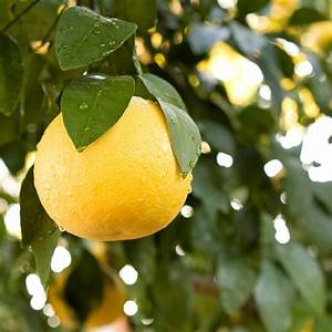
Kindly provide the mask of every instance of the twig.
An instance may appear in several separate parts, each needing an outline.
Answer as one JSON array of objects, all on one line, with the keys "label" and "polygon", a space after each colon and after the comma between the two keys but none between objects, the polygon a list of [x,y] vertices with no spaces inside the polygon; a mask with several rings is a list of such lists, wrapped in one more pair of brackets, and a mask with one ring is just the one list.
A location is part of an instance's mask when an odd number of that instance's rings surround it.
[{"label": "twig", "polygon": [[14,19],[9,22],[8,23],[1,31],[1,32],[5,32],[11,27],[18,21],[37,4],[41,0],[35,0],[29,5],[15,17],[14,18]]}]

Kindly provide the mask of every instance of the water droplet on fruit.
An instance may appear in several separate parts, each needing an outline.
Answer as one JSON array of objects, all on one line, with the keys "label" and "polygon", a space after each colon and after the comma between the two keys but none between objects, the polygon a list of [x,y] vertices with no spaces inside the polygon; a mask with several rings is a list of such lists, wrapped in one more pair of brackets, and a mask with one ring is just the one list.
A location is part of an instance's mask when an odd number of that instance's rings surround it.
[{"label": "water droplet on fruit", "polygon": [[79,109],[84,110],[88,108],[90,106],[86,103],[84,102],[80,104]]},{"label": "water droplet on fruit", "polygon": [[65,232],[65,229],[61,226],[59,226],[60,233],[61,232]]},{"label": "water droplet on fruit", "polygon": [[44,188],[50,190],[51,189],[51,185],[47,183],[46,183],[44,187],[46,187]]},{"label": "water droplet on fruit", "polygon": [[189,186],[187,194],[188,192],[188,194],[192,193],[192,186]]}]

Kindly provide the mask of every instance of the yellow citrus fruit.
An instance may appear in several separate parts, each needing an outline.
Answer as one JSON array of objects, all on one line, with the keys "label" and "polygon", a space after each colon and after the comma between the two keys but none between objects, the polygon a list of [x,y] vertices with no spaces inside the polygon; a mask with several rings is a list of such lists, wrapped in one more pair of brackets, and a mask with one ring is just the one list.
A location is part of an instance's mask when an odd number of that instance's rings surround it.
[{"label": "yellow citrus fruit", "polygon": [[322,53],[325,49],[332,46],[332,21],[320,21],[322,22],[317,22],[310,25],[309,29],[304,33],[301,39],[303,44],[304,45],[311,50],[318,53]]},{"label": "yellow citrus fruit", "polygon": [[[86,329],[94,328],[108,324],[121,317],[124,316],[123,307],[126,300],[126,292],[125,287],[121,280],[114,274],[112,277],[104,275],[103,296],[100,304],[90,312],[86,319],[83,323],[83,327]],[[75,309],[68,304],[65,299],[64,291],[67,280],[71,272],[70,267],[62,272],[55,276],[49,288],[48,295],[48,301],[52,306],[56,315],[59,317],[62,325],[68,329],[77,329],[80,325],[75,312]]]},{"label": "yellow citrus fruit", "polygon": [[61,114],[57,116],[48,127],[38,145],[34,169],[35,186],[42,204],[49,215],[58,225],[68,232],[83,238],[108,241],[138,238],[152,234],[168,225],[178,213],[191,189],[191,173],[185,179],[181,175],[171,145],[165,118],[160,108],[154,103],[138,97],[133,97],[121,118],[107,131],[82,152],[76,150],[64,126]]}]

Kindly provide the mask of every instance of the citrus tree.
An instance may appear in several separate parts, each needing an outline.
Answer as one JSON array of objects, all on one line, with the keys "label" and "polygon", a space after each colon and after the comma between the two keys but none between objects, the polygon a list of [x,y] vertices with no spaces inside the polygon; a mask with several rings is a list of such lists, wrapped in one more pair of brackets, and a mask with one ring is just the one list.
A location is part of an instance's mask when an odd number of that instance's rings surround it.
[{"label": "citrus tree", "polygon": [[87,331],[120,321],[116,331],[189,331],[276,332],[331,331],[332,187],[331,158],[332,112],[332,44],[331,1],[285,0],[159,0],[1,0],[0,8],[0,331]]}]

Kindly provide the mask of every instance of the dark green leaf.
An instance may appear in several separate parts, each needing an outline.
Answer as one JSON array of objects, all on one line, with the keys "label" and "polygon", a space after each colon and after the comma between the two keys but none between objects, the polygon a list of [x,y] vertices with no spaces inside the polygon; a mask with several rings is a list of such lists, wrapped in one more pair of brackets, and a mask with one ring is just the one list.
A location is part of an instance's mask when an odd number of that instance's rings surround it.
[{"label": "dark green leaf", "polygon": [[289,21],[290,26],[291,25],[308,25],[315,22],[324,21],[328,20],[328,17],[323,14],[314,8],[303,7],[298,9],[293,13]]},{"label": "dark green leaf", "polygon": [[18,133],[19,129],[18,122],[16,118],[15,114],[14,114],[10,116],[6,116],[0,113],[0,134],[1,132],[0,139],[0,146],[4,146],[13,141],[17,138]]},{"label": "dark green leaf", "polygon": [[125,251],[130,263],[134,266],[145,283],[150,283],[154,280],[156,267],[156,248],[152,237],[147,237],[142,239],[124,242],[124,247]]},{"label": "dark green leaf", "polygon": [[149,92],[159,101],[165,102],[172,105],[176,106],[182,110],[186,110],[186,107],[181,97],[176,90],[171,84],[155,75],[148,73],[140,75],[140,78],[146,87]]},{"label": "dark green leaf", "polygon": [[23,182],[20,194],[21,216],[22,242],[23,246],[27,247],[34,244],[38,242],[47,241],[49,236],[51,236],[58,228],[55,224],[47,214],[42,206],[37,194],[36,190],[34,186],[33,173],[33,168],[31,168],[27,174]]},{"label": "dark green leaf", "polygon": [[140,30],[146,30],[153,27],[155,25],[156,19],[157,10],[156,5],[157,0],[114,0],[113,3],[114,12],[114,16],[120,19],[126,20],[137,24]]},{"label": "dark green leaf", "polygon": [[13,113],[18,104],[20,96],[22,83],[23,73],[23,68],[21,56],[19,49],[16,43],[10,38],[4,35],[0,35],[0,104],[0,113],[5,115],[9,115]]},{"label": "dark green leaf", "polygon": [[12,29],[15,30],[16,34],[20,35],[24,34],[24,37],[31,41],[35,41],[39,40],[43,41],[56,22],[58,15],[58,8],[63,4],[63,0],[40,0],[36,2],[32,1],[14,1],[15,5],[12,10],[14,16],[17,17],[18,14],[24,12],[28,8],[30,4],[32,5],[31,9],[26,12],[22,17],[19,22],[19,24],[13,26]]},{"label": "dark green leaf", "polygon": [[220,151],[226,153],[230,155],[234,155],[235,151],[235,143],[234,138],[231,133],[227,128],[216,122],[208,120],[205,120],[198,123],[198,125],[203,137],[216,151]]},{"label": "dark green leaf", "polygon": [[230,313],[238,311],[247,301],[254,287],[256,279],[256,274],[251,265],[243,259],[229,257],[225,259],[220,259],[217,274],[217,283],[221,291],[221,303],[226,312]]},{"label": "dark green leaf", "polygon": [[189,332],[191,324],[190,321],[192,317],[193,303],[193,291],[189,273],[184,264],[180,261],[175,261],[166,263],[164,262],[159,262],[158,269],[153,290],[153,301],[155,304],[155,330],[160,332],[173,331]]},{"label": "dark green leaf", "polygon": [[62,14],[58,24],[55,39],[55,45],[56,53],[60,66],[63,70],[67,70],[85,66],[97,61],[101,60],[120,47],[130,37],[136,32],[136,25],[122,20],[106,18],[84,7],[71,7]]},{"label": "dark green leaf", "polygon": [[243,139],[250,142],[256,142],[262,135],[266,134],[270,134],[274,131],[275,127],[275,120],[271,111],[269,110],[265,110],[253,105],[245,108],[240,112],[238,116],[238,120],[241,126],[241,134],[243,135]]},{"label": "dark green leaf", "polygon": [[141,74],[140,78],[148,90],[157,100],[166,118],[172,144],[173,150],[183,175],[186,176],[195,166],[200,155],[201,139],[197,126],[185,111],[185,106],[181,98],[173,87],[169,83],[154,75],[150,74]]},{"label": "dark green leaf", "polygon": [[[332,224],[330,216],[325,213],[321,208],[321,203],[316,202],[314,198],[313,185],[298,159],[281,159],[287,170],[287,175],[285,183],[288,204],[287,205],[287,210],[292,217],[298,219],[303,229],[307,231],[308,236],[317,246],[321,251],[322,254],[326,254],[332,251],[332,244],[331,240],[332,234]],[[297,189],[301,187],[301,191]]]},{"label": "dark green leaf", "polygon": [[36,271],[39,276],[44,287],[46,287],[49,281],[50,274],[51,270],[50,263],[61,233],[59,229],[56,229],[52,234],[42,240],[34,241],[31,245],[31,249],[33,253],[35,259],[36,265]]},{"label": "dark green leaf", "polygon": [[89,313],[100,304],[103,294],[104,277],[101,269],[96,259],[85,249],[78,264],[74,267],[69,276],[64,289],[64,297],[66,301],[74,311],[78,319],[82,324],[85,321]]},{"label": "dark green leaf", "polygon": [[295,243],[289,243],[289,244],[277,247],[278,256],[282,264],[291,277],[295,285],[304,298],[310,305],[317,315],[322,315],[326,304],[326,295],[325,284],[322,270],[315,259],[310,255],[306,249],[299,244]]},{"label": "dark green leaf", "polygon": [[229,210],[229,202],[222,189],[223,179],[221,175],[221,170],[219,166],[213,161],[206,161],[202,158],[202,162],[198,163],[198,164],[194,171],[193,186],[193,196],[201,200],[207,214],[211,220],[215,220],[218,211],[222,211],[225,212]]},{"label": "dark green leaf", "polygon": [[105,132],[120,118],[127,106],[134,92],[134,80],[129,76],[117,76],[113,77],[98,75],[86,75],[73,80],[69,84],[64,90],[61,101],[61,105],[64,123],[69,134],[75,146],[78,150],[82,150]]},{"label": "dark green leaf", "polygon": [[255,288],[255,300],[258,306],[259,313],[268,332],[287,332],[291,324],[291,308],[294,292],[289,280],[270,262],[267,261],[263,263],[261,272]]},{"label": "dark green leaf", "polygon": [[254,12],[256,12],[262,9],[269,4],[269,0],[253,0],[249,2],[245,0],[238,0],[237,3],[238,15],[238,19],[243,22],[246,22],[246,18],[247,14]]},{"label": "dark green leaf", "polygon": [[318,201],[321,206],[328,214],[332,215],[332,203],[331,199],[332,195],[332,182],[327,182],[323,183],[313,183],[312,190],[313,188],[313,193],[316,201]]},{"label": "dark green leaf", "polygon": [[135,46],[135,36],[133,35],[124,43],[122,47],[110,54],[107,60],[102,68],[106,74],[115,75],[135,75],[141,72],[141,68],[137,58]]},{"label": "dark green leaf", "polygon": [[15,140],[11,142],[11,143],[4,146],[0,147],[0,157],[4,162],[12,174],[16,174],[21,170],[22,170],[25,164],[26,154],[27,152],[23,145],[21,141]]}]

